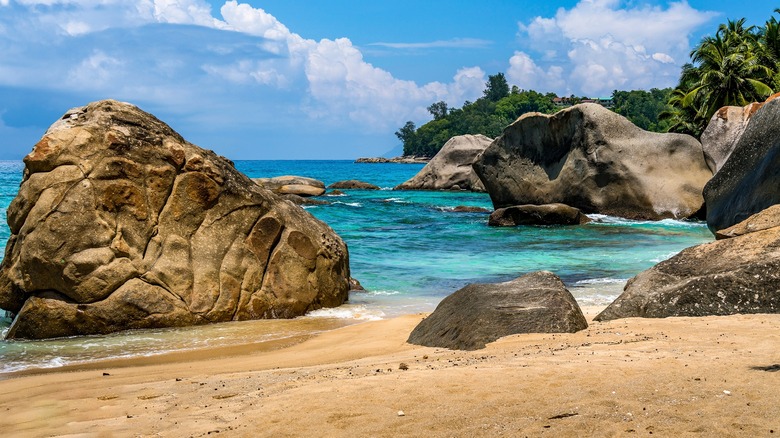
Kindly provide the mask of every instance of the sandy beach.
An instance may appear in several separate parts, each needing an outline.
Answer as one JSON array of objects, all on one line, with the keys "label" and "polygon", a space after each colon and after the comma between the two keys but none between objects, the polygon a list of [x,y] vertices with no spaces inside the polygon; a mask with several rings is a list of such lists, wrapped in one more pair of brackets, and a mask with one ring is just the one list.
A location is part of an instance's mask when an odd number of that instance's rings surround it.
[{"label": "sandy beach", "polygon": [[[630,319],[591,324],[587,330],[574,334],[534,334],[509,336],[472,353],[406,345],[408,334],[424,315],[410,315],[391,319],[357,324],[319,334],[270,344],[195,351],[150,358],[127,359],[24,375],[7,375],[0,383],[0,428],[6,436],[162,436],[166,437],[237,436],[649,436],[774,436],[780,432],[780,315],[742,315],[698,318]],[[585,308],[588,321],[601,309]]]}]

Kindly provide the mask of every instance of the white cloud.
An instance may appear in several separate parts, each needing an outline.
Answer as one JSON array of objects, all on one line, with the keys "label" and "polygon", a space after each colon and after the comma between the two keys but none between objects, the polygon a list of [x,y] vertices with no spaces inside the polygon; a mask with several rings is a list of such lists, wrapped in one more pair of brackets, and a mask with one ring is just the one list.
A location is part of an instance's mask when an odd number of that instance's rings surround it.
[{"label": "white cloud", "polygon": [[565,89],[566,85],[562,77],[563,69],[558,66],[550,66],[546,71],[542,68],[538,66],[528,54],[524,52],[516,51],[509,61],[510,66],[507,72],[507,77],[510,82],[524,90],[535,90],[543,92]]},{"label": "white cloud", "polygon": [[492,44],[492,42],[487,40],[471,38],[456,38],[449,40],[441,40],[429,42],[407,43],[400,43],[380,42],[368,44],[371,46],[377,46],[398,49],[418,49],[441,48],[450,48],[473,49],[484,48]]},{"label": "white cloud", "polygon": [[[537,17],[527,24],[519,23],[520,39],[530,50],[541,54],[536,64],[525,52],[519,58],[517,53],[510,60],[509,78],[513,80],[524,80],[529,83],[549,83],[556,70],[574,93],[594,96],[608,94],[614,89],[633,89],[673,85],[679,73],[680,61],[686,59],[690,46],[689,38],[694,29],[709,21],[716,14],[693,9],[686,1],[670,2],[667,7],[647,5],[631,6],[635,3],[618,0],[582,0],[570,9],[560,8],[553,18]],[[562,86],[554,91],[565,94],[570,91]]]},{"label": "white cloud", "polygon": [[[301,37],[263,9],[233,0],[225,1],[216,17],[206,0],[17,0],[17,4],[30,7],[30,13],[17,20],[0,18],[0,28],[7,27],[18,43],[15,47],[38,45],[41,54],[20,58],[11,52],[0,53],[0,85],[8,84],[49,87],[65,91],[75,89],[98,95],[110,92],[112,97],[133,101],[141,99],[165,105],[188,106],[183,102],[170,102],[171,95],[186,99],[190,107],[206,99],[213,100],[228,94],[244,107],[258,106],[272,96],[278,100],[281,93],[286,93],[286,101],[296,101],[308,117],[342,125],[358,125],[369,131],[395,129],[408,119],[421,121],[430,117],[425,109],[432,101],[444,100],[453,106],[480,97],[486,75],[478,68],[467,68],[458,72],[450,83],[421,84],[396,78],[390,72],[374,66],[365,60],[361,51],[347,38],[312,40]],[[432,47],[479,46],[487,42],[463,39],[428,44]],[[57,46],[68,47],[67,51],[52,49]],[[186,32],[190,39],[179,36]]]}]

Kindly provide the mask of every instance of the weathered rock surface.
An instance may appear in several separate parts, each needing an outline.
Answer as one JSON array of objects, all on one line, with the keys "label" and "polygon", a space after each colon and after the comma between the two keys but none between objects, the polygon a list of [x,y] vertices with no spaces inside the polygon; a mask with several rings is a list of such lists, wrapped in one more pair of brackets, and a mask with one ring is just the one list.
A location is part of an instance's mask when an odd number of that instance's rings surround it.
[{"label": "weathered rock surface", "polygon": [[374,190],[378,190],[381,188],[376,185],[361,181],[355,180],[345,180],[336,182],[328,186],[329,189],[351,189]]},{"label": "weathered rock surface", "polygon": [[716,232],[716,239],[723,239],[736,237],[754,232],[761,231],[776,227],[780,227],[780,204],[770,207],[729,228]]},{"label": "weathered rock surface", "polygon": [[490,216],[488,226],[509,227],[523,225],[581,225],[592,221],[578,209],[564,204],[547,204],[545,205],[525,205],[508,207],[495,210]]},{"label": "weathered rock surface", "polygon": [[7,338],[38,338],[107,333],[119,330],[192,325],[223,321],[298,316],[316,308],[340,305],[347,298],[349,271],[347,247],[330,228],[290,202],[283,201],[234,169],[229,161],[189,143],[164,123],[132,105],[108,100],[73,109],[50,128],[24,161],[26,165],[20,191],[7,210],[11,235],[0,271],[0,307],[17,314]]},{"label": "weathered rock surface", "polygon": [[780,97],[780,93],[771,96],[764,102],[754,102],[743,107],[729,106],[719,109],[713,116],[701,137],[702,146],[707,163],[712,172],[716,173],[728,159],[745,130],[751,118],[765,103]]},{"label": "weathered rock surface", "polygon": [[472,165],[476,157],[489,146],[493,140],[483,135],[462,135],[451,138],[428,164],[409,180],[395,187],[395,190],[464,190],[484,192],[485,188],[479,178],[473,170]]},{"label": "weathered rock surface", "polygon": [[497,209],[515,205],[563,203],[579,209],[585,213],[596,213],[639,219],[685,218],[696,214],[703,206],[702,187],[713,176],[704,159],[700,143],[692,137],[680,134],[662,134],[643,131],[621,116],[597,104],[580,104],[563,110],[551,116],[538,113],[525,114],[512,124],[475,160],[474,167]]},{"label": "weathered rock surface", "polygon": [[486,344],[508,335],[523,333],[572,333],[585,329],[588,325],[576,301],[559,278],[550,272],[540,271],[522,276],[512,281],[495,284],[470,284],[445,298],[431,315],[424,319],[412,332],[407,342],[418,345],[464,350],[474,350],[484,348]]},{"label": "weathered rock surface", "polygon": [[780,227],[775,227],[689,248],[629,280],[622,294],[600,314],[594,320],[601,321],[630,317],[643,317],[700,316],[780,312]]},{"label": "weathered rock surface", "polygon": [[732,154],[715,176],[706,185],[703,192],[707,207],[707,222],[710,229],[714,232],[730,227],[771,206],[780,203],[780,98],[765,103],[753,116],[736,145]]},{"label": "weathered rock surface", "polygon": [[326,192],[325,184],[321,181],[311,178],[299,176],[288,175],[270,178],[254,178],[253,181],[257,184],[279,195],[296,195],[304,197],[319,196]]}]

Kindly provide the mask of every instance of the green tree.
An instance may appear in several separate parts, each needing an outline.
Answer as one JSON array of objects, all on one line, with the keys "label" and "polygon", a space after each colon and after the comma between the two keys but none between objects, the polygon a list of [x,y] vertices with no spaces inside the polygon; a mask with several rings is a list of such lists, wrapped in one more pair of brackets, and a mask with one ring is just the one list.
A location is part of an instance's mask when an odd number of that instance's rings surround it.
[{"label": "green tree", "polygon": [[443,101],[439,101],[429,106],[427,109],[434,118],[434,120],[442,119],[448,115],[448,107],[447,103]]},{"label": "green tree", "polygon": [[414,155],[414,150],[416,147],[416,128],[415,124],[411,121],[407,121],[405,125],[394,134],[401,140],[403,144],[404,155]]},{"label": "green tree", "polygon": [[500,72],[494,75],[489,75],[484,92],[484,97],[491,102],[496,102],[509,95],[510,91],[507,81],[504,74]]}]

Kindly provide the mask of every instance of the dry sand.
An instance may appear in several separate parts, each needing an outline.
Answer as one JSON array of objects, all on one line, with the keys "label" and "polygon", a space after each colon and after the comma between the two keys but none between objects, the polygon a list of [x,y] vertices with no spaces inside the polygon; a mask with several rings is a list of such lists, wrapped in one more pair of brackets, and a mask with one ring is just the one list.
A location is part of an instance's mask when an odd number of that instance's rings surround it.
[{"label": "dry sand", "polygon": [[[577,334],[539,334],[510,336],[472,353],[407,345],[405,340],[422,315],[411,315],[394,319],[353,325],[321,334],[293,345],[293,341],[271,346],[204,350],[160,358],[117,361],[34,375],[15,376],[0,382],[0,431],[5,436],[274,436],[347,436],[351,437],[442,436],[780,436],[780,315],[743,315],[704,318],[628,319],[596,324]],[[600,309],[585,309],[589,320]]]}]

